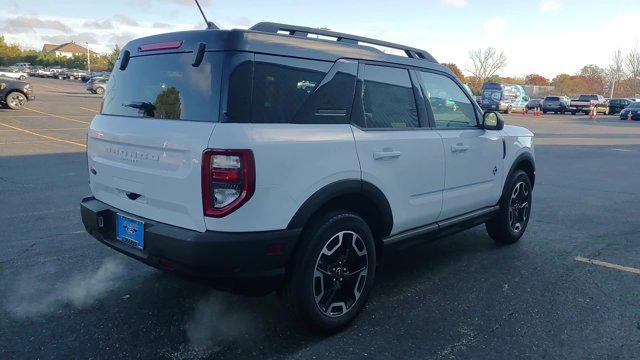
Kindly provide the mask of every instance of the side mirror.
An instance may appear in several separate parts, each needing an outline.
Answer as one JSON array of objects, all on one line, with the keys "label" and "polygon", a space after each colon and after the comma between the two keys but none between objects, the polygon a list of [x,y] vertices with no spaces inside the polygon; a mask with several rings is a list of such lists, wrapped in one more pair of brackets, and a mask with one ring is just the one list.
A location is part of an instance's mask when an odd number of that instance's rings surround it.
[{"label": "side mirror", "polygon": [[485,112],[483,118],[483,128],[487,130],[502,130],[504,127],[504,121],[501,116],[501,115],[495,112],[489,111],[490,112]]},{"label": "side mirror", "polygon": [[4,90],[6,88],[6,84],[4,83],[0,83],[0,90]]}]

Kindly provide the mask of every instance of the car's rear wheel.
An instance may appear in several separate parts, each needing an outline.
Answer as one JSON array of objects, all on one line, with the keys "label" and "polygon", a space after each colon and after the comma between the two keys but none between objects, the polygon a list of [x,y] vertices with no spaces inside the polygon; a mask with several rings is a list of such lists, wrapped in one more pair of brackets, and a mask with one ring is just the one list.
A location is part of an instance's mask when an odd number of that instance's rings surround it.
[{"label": "car's rear wheel", "polygon": [[105,91],[104,88],[100,87],[98,87],[95,91],[95,93],[99,95],[103,95]]},{"label": "car's rear wheel", "polygon": [[517,242],[522,236],[527,228],[530,216],[532,200],[532,189],[531,182],[527,174],[520,170],[516,170],[509,179],[499,205],[500,209],[494,218],[490,220],[486,223],[486,228],[489,234],[497,243],[508,244]]},{"label": "car's rear wheel", "polygon": [[349,211],[334,211],[321,216],[304,232],[300,248],[295,252],[285,290],[283,295],[298,317],[314,330],[327,333],[336,332],[351,322],[362,309],[368,297],[374,281],[376,266],[376,250],[373,236],[367,223],[358,215]]},{"label": "car's rear wheel", "polygon": [[26,104],[27,103],[27,99],[25,95],[19,92],[15,91],[8,93],[5,99],[6,105],[11,109],[15,110],[19,110],[23,108]]}]

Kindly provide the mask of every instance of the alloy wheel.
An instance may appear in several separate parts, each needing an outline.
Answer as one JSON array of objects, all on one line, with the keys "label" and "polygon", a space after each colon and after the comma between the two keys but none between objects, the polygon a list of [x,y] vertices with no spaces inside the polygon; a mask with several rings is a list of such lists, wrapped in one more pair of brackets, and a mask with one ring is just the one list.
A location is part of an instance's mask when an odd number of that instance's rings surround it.
[{"label": "alloy wheel", "polygon": [[368,254],[364,241],[359,235],[352,231],[342,231],[329,239],[325,244],[316,261],[313,278],[313,292],[316,305],[323,314],[329,317],[339,317],[348,312],[356,303],[364,290],[367,278],[369,261]]},{"label": "alloy wheel", "polygon": [[11,109],[21,109],[26,103],[26,98],[23,94],[17,93],[13,93],[8,96],[7,103]]},{"label": "alloy wheel", "polygon": [[509,224],[512,230],[517,233],[521,232],[527,223],[530,211],[530,197],[529,195],[530,191],[528,185],[523,182],[518,182],[513,189],[509,206]]}]

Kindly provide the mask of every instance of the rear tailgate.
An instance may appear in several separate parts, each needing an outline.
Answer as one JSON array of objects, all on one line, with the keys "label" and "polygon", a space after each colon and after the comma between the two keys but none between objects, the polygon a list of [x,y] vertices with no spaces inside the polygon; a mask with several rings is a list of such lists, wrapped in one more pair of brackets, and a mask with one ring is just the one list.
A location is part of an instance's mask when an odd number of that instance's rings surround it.
[{"label": "rear tailgate", "polygon": [[206,122],[188,122],[176,120],[157,121],[115,116],[98,115],[92,122],[88,138],[88,159],[90,170],[90,184],[93,195],[98,199],[116,208],[138,216],[181,227],[201,231],[205,231],[201,191],[201,163],[203,151],[206,147],[215,124]]},{"label": "rear tailgate", "polygon": [[134,55],[136,50],[132,51],[128,65],[124,71],[115,68],[110,78],[101,114],[93,119],[88,134],[88,163],[90,171],[90,187],[96,198],[124,212],[172,225],[199,231],[205,231],[201,184],[201,164],[203,152],[208,146],[209,140],[219,116],[220,73],[222,65],[223,52],[206,52],[200,66],[193,66],[194,56],[191,45],[170,52],[157,52]]}]

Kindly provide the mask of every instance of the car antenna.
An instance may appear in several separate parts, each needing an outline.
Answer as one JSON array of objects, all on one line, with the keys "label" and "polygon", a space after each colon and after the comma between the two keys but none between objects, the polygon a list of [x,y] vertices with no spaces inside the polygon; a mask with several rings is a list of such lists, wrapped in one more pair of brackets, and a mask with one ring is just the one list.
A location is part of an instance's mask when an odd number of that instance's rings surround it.
[{"label": "car antenna", "polygon": [[195,0],[195,2],[201,14],[204,19],[207,26],[207,29],[219,29],[219,27],[212,22],[207,19],[202,9],[200,4],[199,4],[198,0]]}]

